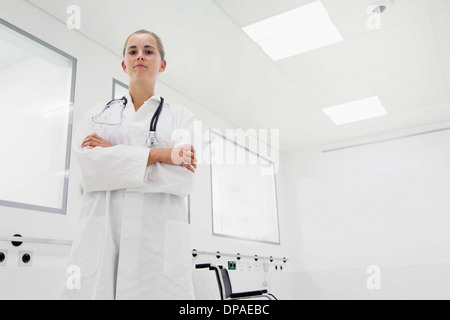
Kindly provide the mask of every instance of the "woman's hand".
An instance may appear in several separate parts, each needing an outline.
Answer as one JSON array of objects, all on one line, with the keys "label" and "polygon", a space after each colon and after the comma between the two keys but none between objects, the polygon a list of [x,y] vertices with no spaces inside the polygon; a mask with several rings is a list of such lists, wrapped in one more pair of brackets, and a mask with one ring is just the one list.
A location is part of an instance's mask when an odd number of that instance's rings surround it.
[{"label": "woman's hand", "polygon": [[92,135],[87,136],[82,143],[81,148],[87,147],[91,149],[95,147],[103,147],[101,148],[108,147],[112,147],[112,145],[107,141],[96,134],[92,134]]},{"label": "woman's hand", "polygon": [[179,147],[171,148],[157,148],[151,149],[148,162],[147,164],[150,165],[159,162],[172,165],[179,165],[184,167],[194,173],[197,166],[197,159],[195,155],[195,148],[191,145],[184,145]]},{"label": "woman's hand", "polygon": [[177,165],[177,164],[182,166],[193,172],[195,172],[197,160],[194,147],[191,145],[185,145],[171,149],[171,160],[173,164]]}]

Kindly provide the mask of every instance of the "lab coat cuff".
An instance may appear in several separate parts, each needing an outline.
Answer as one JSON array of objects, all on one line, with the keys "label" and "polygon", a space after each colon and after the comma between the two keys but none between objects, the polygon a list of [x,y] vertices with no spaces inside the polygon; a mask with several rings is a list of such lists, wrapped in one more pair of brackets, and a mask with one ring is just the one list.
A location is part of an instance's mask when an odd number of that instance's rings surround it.
[{"label": "lab coat cuff", "polygon": [[[151,164],[146,167],[145,176],[145,184],[149,181],[150,181],[152,170],[153,170],[154,164]],[[149,149],[147,160],[148,161],[149,156],[150,158],[150,154],[152,150],[153,149]]]}]

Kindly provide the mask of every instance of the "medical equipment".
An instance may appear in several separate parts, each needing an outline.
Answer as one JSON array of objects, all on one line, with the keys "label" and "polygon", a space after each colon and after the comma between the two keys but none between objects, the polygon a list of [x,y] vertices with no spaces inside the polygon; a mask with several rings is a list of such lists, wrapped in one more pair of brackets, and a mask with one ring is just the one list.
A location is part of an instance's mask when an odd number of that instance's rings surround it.
[{"label": "medical equipment", "polygon": [[156,133],[156,126],[164,103],[164,98],[161,97],[161,101],[151,120],[150,124],[149,135],[146,141],[147,145],[147,147],[152,148],[158,145],[159,143]]},{"label": "medical equipment", "polygon": [[[114,99],[107,103],[103,110],[98,114],[92,117],[92,121],[97,124],[112,125],[120,125],[122,122],[123,117],[123,112],[127,104],[127,100],[125,96],[121,97],[123,98],[118,99]],[[122,100],[121,105],[122,108],[120,114],[120,118],[118,122],[117,121],[112,123],[108,122],[105,120],[109,120],[113,117],[114,113],[113,114],[112,110],[115,104],[115,102],[118,102]]]}]

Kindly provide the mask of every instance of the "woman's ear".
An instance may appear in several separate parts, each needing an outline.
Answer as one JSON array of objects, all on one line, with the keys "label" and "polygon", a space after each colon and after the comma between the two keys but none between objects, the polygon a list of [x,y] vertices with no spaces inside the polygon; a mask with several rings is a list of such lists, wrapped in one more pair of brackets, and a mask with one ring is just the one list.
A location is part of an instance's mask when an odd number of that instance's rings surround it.
[{"label": "woman's ear", "polygon": [[164,60],[161,62],[161,66],[159,72],[161,72],[165,71],[167,64],[166,60]]},{"label": "woman's ear", "polygon": [[122,67],[125,73],[127,73],[127,70],[126,65],[124,61],[122,61]]}]

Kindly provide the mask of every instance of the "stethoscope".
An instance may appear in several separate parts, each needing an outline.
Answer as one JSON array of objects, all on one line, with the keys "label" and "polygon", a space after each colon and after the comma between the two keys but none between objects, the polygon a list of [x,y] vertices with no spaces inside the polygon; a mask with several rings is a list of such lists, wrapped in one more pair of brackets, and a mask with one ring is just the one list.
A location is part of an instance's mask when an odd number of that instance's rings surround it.
[{"label": "stethoscope", "polygon": [[[92,117],[92,121],[97,124],[106,125],[112,125],[110,126],[116,125],[120,125],[122,122],[122,115],[127,103],[127,100],[125,96],[121,97],[123,98],[118,99],[114,99],[107,103],[103,110],[98,114]],[[118,101],[116,102],[121,101],[122,107],[122,109],[120,115],[120,121],[116,123],[108,123],[104,121],[101,121],[100,118],[106,111],[110,109],[114,102]]]},{"label": "stethoscope", "polygon": [[150,125],[149,131],[149,135],[146,141],[147,146],[148,148],[152,148],[158,145],[159,143],[156,133],[156,128],[159,117],[163,107],[164,102],[164,98],[162,97],[161,96],[161,101],[151,120]]},{"label": "stethoscope", "polygon": [[[121,97],[123,98],[118,99],[114,99],[107,103],[103,110],[98,114],[92,117],[92,121],[97,124],[116,125],[121,125],[123,117],[123,112],[127,104],[127,100],[125,96]],[[156,134],[156,128],[158,121],[160,115],[164,104],[164,98],[161,97],[161,101],[150,122],[149,134],[147,139],[146,144],[148,148],[152,148],[158,145],[159,141]],[[106,111],[110,109],[114,102],[121,102],[122,108],[120,116],[120,121],[116,123],[107,123],[103,121],[98,121],[99,117]]]}]

